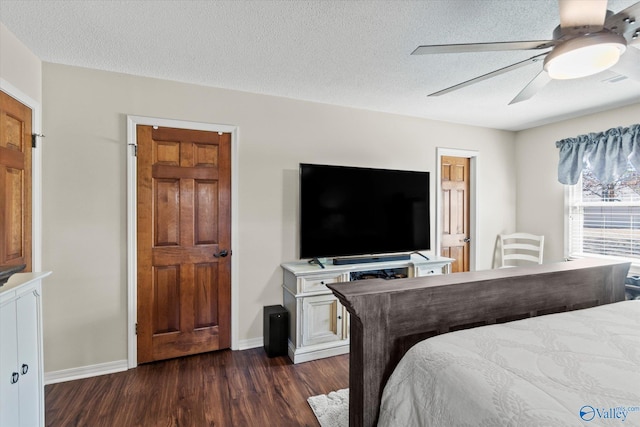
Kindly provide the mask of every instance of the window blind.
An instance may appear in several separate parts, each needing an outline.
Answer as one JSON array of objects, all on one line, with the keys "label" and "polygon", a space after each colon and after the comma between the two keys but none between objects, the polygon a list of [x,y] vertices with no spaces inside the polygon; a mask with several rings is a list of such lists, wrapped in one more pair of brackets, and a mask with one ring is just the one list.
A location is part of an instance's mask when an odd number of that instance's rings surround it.
[{"label": "window blind", "polygon": [[631,274],[640,274],[640,175],[630,164],[627,172],[614,183],[602,184],[587,170],[583,170],[580,181],[569,188],[567,200],[569,231],[568,252],[570,258],[589,256],[600,256],[627,260],[632,262]]}]

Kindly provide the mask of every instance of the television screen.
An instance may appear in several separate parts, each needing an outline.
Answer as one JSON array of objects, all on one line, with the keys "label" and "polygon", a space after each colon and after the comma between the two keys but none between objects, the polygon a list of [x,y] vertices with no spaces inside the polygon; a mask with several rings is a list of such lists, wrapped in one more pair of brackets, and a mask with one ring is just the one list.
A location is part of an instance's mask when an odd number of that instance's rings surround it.
[{"label": "television screen", "polygon": [[430,249],[429,172],[378,169],[308,164],[300,164],[300,258],[312,258],[394,253]]}]

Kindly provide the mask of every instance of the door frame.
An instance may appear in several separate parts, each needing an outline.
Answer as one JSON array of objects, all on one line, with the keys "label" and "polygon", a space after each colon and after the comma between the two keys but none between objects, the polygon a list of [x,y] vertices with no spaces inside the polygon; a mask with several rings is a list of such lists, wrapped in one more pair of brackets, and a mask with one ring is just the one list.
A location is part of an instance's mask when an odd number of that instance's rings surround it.
[{"label": "door frame", "polygon": [[238,340],[239,288],[238,273],[239,269],[238,258],[239,253],[238,244],[238,176],[238,126],[148,117],[143,116],[127,115],[127,261],[127,281],[128,307],[127,326],[128,348],[128,369],[137,367],[137,338],[136,334],[137,312],[137,210],[136,206],[137,194],[137,163],[135,153],[137,145],[136,125],[143,125],[207,131],[231,133],[231,249],[235,252],[231,259],[231,349],[236,351],[239,347]]},{"label": "door frame", "polygon": [[[32,149],[32,238],[32,272],[40,272],[42,268],[42,137],[37,137],[37,149]],[[20,102],[28,107],[32,110],[32,133],[41,136],[42,118],[42,111],[40,102],[33,99],[4,79],[0,78],[0,89]]]},{"label": "door frame", "polygon": [[437,147],[436,150],[436,212],[436,244],[435,253],[439,256],[441,252],[442,228],[442,215],[441,211],[442,203],[442,185],[441,181],[442,177],[442,156],[449,156],[465,158],[470,158],[470,171],[469,176],[470,180],[469,235],[471,239],[469,250],[469,271],[475,271],[477,264],[477,245],[479,237],[479,230],[477,226],[478,210],[477,196],[479,188],[478,177],[479,151]]}]

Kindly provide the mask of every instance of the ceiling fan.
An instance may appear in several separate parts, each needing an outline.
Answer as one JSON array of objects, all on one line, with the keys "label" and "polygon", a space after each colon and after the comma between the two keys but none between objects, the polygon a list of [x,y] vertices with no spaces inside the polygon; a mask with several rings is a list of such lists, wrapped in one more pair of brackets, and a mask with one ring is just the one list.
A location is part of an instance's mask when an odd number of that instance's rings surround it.
[{"label": "ceiling fan", "polygon": [[543,61],[543,69],[518,94],[508,105],[529,99],[552,79],[570,79],[588,76],[609,69],[619,74],[640,82],[640,50],[627,45],[640,44],[640,24],[636,19],[640,19],[640,1],[617,14],[607,10],[607,0],[559,0],[560,16],[560,25],[554,30],[552,40],[547,40],[431,45],[420,46],[413,51],[413,55],[518,50],[545,51],[530,58],[430,94],[428,96],[439,96],[496,76],[535,62]]}]

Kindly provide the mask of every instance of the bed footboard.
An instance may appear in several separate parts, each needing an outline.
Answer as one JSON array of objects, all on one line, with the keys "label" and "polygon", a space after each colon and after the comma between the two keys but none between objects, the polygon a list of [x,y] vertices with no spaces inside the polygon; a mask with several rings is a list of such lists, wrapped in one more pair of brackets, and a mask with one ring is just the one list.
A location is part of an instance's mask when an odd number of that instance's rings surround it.
[{"label": "bed footboard", "polygon": [[624,281],[631,263],[592,259],[524,267],[395,280],[376,279],[327,285],[350,313],[350,355],[349,382],[350,392],[349,423],[351,427],[376,426],[383,388],[392,371],[409,348],[419,341],[432,336],[461,329],[595,306],[624,300]]}]

